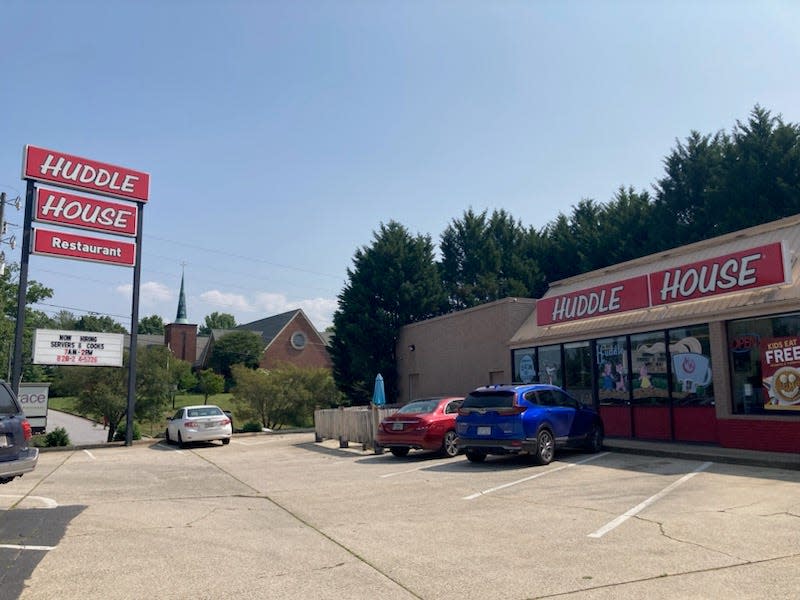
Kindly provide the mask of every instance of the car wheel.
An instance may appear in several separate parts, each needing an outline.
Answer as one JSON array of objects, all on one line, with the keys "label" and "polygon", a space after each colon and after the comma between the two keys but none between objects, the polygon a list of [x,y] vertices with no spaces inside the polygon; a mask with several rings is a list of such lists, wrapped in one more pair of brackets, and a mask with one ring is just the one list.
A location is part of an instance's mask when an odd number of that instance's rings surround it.
[{"label": "car wheel", "polygon": [[547,465],[553,460],[555,448],[554,438],[549,429],[541,429],[537,437],[536,450],[535,457],[538,463],[542,465]]},{"label": "car wheel", "polygon": [[179,447],[181,448],[185,448],[186,446],[185,442],[183,440],[181,434],[179,430],[178,435],[177,442]]},{"label": "car wheel", "polygon": [[172,441],[170,437],[169,431],[168,427],[165,431],[165,440],[167,444],[172,444]]},{"label": "car wheel", "polygon": [[224,438],[221,440],[223,445],[228,445],[230,442],[230,438]]},{"label": "car wheel", "polygon": [[457,442],[457,437],[455,431],[449,430],[444,435],[442,447],[441,452],[446,456],[450,458],[455,457],[459,452]]},{"label": "car wheel", "polygon": [[397,457],[403,457],[407,455],[408,455],[410,449],[408,448],[399,447],[397,448],[391,448],[390,450],[393,455]]},{"label": "car wheel", "polygon": [[467,459],[471,462],[479,463],[485,461],[486,455],[483,451],[467,450],[466,455]]},{"label": "car wheel", "polygon": [[602,450],[604,434],[603,433],[603,429],[601,425],[597,423],[595,423],[588,434],[586,442],[586,447],[589,452],[596,453]]}]

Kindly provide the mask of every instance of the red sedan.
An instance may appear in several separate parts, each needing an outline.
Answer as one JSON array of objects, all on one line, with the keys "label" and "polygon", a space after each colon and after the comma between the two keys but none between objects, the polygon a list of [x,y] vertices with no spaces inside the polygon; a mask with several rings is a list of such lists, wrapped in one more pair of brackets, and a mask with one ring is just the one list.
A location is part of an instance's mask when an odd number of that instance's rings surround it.
[{"label": "red sedan", "polygon": [[456,441],[455,423],[459,408],[464,399],[463,397],[435,397],[416,400],[402,407],[397,412],[381,421],[376,437],[376,442],[379,446],[387,448],[396,456],[406,456],[411,449],[437,451],[448,457],[456,456],[458,452]]}]

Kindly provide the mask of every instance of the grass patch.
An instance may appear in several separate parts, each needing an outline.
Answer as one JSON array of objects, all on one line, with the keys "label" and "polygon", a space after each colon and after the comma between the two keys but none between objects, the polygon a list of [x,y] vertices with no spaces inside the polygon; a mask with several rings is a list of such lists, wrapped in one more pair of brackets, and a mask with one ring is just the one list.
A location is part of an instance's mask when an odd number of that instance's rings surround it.
[{"label": "grass patch", "polygon": [[[235,406],[230,393],[209,395],[207,402],[203,394],[184,394],[176,395],[174,401],[174,409],[172,401],[167,403],[160,420],[156,421],[138,419],[134,420],[141,432],[151,437],[164,434],[167,419],[173,415],[178,408],[191,405],[201,405],[205,404],[216,405],[225,410],[232,411],[236,422]],[[77,408],[77,399],[73,397],[51,397],[48,401],[48,408],[90,419],[94,419],[94,415],[90,415],[79,412]]]}]

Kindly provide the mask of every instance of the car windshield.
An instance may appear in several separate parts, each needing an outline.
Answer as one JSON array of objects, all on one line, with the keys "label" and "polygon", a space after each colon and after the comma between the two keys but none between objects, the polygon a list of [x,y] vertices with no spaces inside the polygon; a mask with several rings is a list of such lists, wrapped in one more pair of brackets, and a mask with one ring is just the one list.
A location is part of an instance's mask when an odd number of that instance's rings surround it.
[{"label": "car windshield", "polygon": [[219,416],[224,414],[221,409],[217,407],[200,407],[202,408],[187,409],[187,417],[192,418],[198,417],[213,416]]},{"label": "car windshield", "polygon": [[493,391],[489,392],[474,392],[469,395],[462,404],[462,408],[509,408],[514,406],[514,401],[515,393],[511,391]]},{"label": "car windshield", "polygon": [[396,413],[407,414],[419,414],[430,413],[435,410],[439,403],[439,399],[432,399],[426,400],[415,401],[408,404],[399,409]]}]

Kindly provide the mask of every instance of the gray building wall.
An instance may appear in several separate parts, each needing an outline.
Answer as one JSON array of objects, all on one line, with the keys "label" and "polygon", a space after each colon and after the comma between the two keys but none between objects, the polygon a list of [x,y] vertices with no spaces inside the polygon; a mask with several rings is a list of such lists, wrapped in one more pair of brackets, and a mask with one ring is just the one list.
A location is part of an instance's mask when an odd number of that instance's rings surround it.
[{"label": "gray building wall", "polygon": [[405,403],[416,398],[438,395],[465,395],[476,387],[492,383],[511,383],[512,375],[508,342],[533,311],[536,300],[524,298],[507,298],[501,300],[405,326],[401,329],[397,349],[398,385],[399,389],[398,402]]}]

